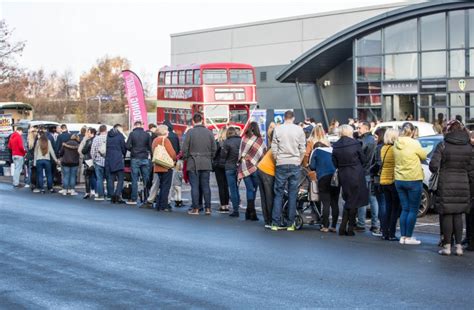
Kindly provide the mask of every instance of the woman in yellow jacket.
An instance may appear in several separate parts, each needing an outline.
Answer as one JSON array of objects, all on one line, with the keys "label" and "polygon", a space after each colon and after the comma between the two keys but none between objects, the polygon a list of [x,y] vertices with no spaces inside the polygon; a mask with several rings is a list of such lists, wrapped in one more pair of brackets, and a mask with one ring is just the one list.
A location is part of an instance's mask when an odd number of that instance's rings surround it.
[{"label": "woman in yellow jacket", "polygon": [[419,245],[421,242],[412,236],[416,222],[423,186],[422,182],[424,178],[424,174],[421,165],[421,161],[426,159],[427,155],[418,141],[413,138],[416,131],[412,123],[407,122],[403,124],[401,135],[395,143],[393,150],[395,161],[395,184],[399,197],[402,209],[400,217],[400,229],[401,233],[400,244]]}]

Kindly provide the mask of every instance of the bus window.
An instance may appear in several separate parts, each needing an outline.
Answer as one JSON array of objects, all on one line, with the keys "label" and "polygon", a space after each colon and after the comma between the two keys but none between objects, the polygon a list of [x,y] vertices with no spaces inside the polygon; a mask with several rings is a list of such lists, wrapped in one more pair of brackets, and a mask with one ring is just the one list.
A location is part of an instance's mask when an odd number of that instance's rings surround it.
[{"label": "bus window", "polygon": [[171,84],[173,85],[177,85],[178,83],[178,73],[177,71],[173,71],[172,73]]},{"label": "bus window", "polygon": [[171,72],[166,72],[165,75],[165,83],[166,85],[170,85],[171,83]]},{"label": "bus window", "polygon": [[204,115],[206,120],[206,124],[208,125],[217,124],[227,123],[229,118],[229,106],[227,105],[206,105],[204,108]]},{"label": "bus window", "polygon": [[201,84],[200,71],[201,70],[194,70],[194,85],[199,85]]},{"label": "bus window", "polygon": [[186,125],[187,125],[191,126],[192,124],[192,114],[190,109],[187,109],[185,113],[186,123],[185,121]]},{"label": "bus window", "polygon": [[178,84],[183,85],[185,84],[185,71],[179,71],[178,82]]},{"label": "bus window", "polygon": [[231,69],[230,72],[230,79],[232,84],[250,84],[254,83],[253,74],[252,70],[248,69],[236,70],[238,69]]},{"label": "bus window", "polygon": [[193,84],[193,74],[192,70],[187,70],[186,73],[185,83],[189,85]]},{"label": "bus window", "polygon": [[203,70],[203,83],[206,84],[223,84],[227,83],[227,71],[224,69],[215,69],[211,70]]},{"label": "bus window", "polygon": [[231,108],[230,113],[230,122],[233,123],[239,123],[243,124],[247,123],[248,119],[248,111],[244,109],[240,109],[232,110]]},{"label": "bus window", "polygon": [[165,81],[165,72],[161,72],[159,73],[158,84],[160,85],[164,85]]}]

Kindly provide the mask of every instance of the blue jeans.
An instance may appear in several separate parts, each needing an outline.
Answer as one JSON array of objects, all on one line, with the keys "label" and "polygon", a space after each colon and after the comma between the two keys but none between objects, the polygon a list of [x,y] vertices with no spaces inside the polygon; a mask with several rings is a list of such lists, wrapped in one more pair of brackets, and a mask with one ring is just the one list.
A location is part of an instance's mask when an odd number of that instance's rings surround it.
[{"label": "blue jeans", "polygon": [[47,187],[50,191],[53,187],[53,181],[52,170],[51,161],[49,160],[37,160],[36,164],[37,176],[37,185],[38,189],[43,190],[44,173],[46,174],[47,182]]},{"label": "blue jeans", "polygon": [[420,206],[422,190],[423,186],[421,181],[400,181],[396,180],[395,184],[398,194],[402,210],[400,217],[400,231],[402,237],[412,237],[413,231],[416,223],[418,211]]},{"label": "blue jeans", "polygon": [[254,200],[256,199],[256,195],[258,188],[259,181],[258,177],[257,172],[255,172],[250,175],[244,178],[244,184],[245,182],[247,200]]},{"label": "blue jeans", "polygon": [[378,212],[378,217],[380,225],[381,226],[382,226],[382,222],[386,215],[386,201],[380,185],[379,186],[379,190],[376,194],[375,192],[375,197],[376,197],[379,209]]},{"label": "blue jeans", "polygon": [[72,190],[75,188],[76,184],[78,166],[64,166],[62,167],[63,181],[63,189],[68,190]]},{"label": "blue jeans", "polygon": [[[107,197],[116,196],[117,198],[121,198],[123,188],[124,178],[124,171],[122,170],[111,172],[106,169],[107,189]],[[115,187],[115,181],[117,181],[117,185]]]},{"label": "blue jeans", "polygon": [[131,161],[131,174],[132,186],[131,199],[132,201],[136,201],[138,196],[138,183],[139,175],[141,174],[143,181],[143,185],[146,189],[149,179],[150,173],[150,169],[149,160],[147,159],[138,159],[132,158]]},{"label": "blue jeans", "polygon": [[13,159],[14,167],[14,171],[12,171],[13,179],[13,184],[14,186],[18,186],[20,182],[20,178],[24,163],[24,157],[22,156],[13,156],[12,159]]},{"label": "blue jeans", "polygon": [[237,179],[237,169],[233,169],[231,170],[225,170],[225,173],[226,177],[232,204],[234,212],[239,212],[240,196],[239,189]]},{"label": "blue jeans", "polygon": [[210,170],[201,170],[199,171],[188,171],[189,181],[191,186],[192,206],[193,208],[198,209],[200,204],[200,190],[204,198],[205,208],[211,208],[211,201],[210,178]]},{"label": "blue jeans", "polygon": [[96,193],[98,197],[103,198],[104,198],[104,189],[105,171],[105,167],[101,166],[97,164],[94,164],[96,179],[97,180],[96,187]]},{"label": "blue jeans", "polygon": [[296,214],[296,206],[297,200],[298,184],[300,176],[300,167],[296,165],[280,165],[276,167],[274,190],[274,198],[272,214],[272,220],[273,224],[278,226],[282,224],[281,218],[282,214],[283,198],[285,189],[285,185],[288,184],[288,217],[289,223],[291,226],[294,222]]},{"label": "blue jeans", "polygon": [[[379,228],[379,220],[378,216],[379,208],[378,201],[375,195],[373,195],[371,188],[372,185],[370,180],[370,176],[366,176],[366,183],[369,190],[369,202],[371,210],[371,227],[378,228]],[[362,207],[358,208],[358,215],[357,226],[360,227],[365,227],[366,214],[366,210],[367,206]]]}]

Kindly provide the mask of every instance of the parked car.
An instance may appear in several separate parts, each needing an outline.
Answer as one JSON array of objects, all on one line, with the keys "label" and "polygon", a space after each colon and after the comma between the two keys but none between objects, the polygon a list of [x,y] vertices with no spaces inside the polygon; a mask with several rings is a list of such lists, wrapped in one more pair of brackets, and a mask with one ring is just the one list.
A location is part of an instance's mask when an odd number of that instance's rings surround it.
[{"label": "parked car", "polygon": [[[10,150],[8,148],[8,141],[11,134],[0,134],[0,166],[7,166],[12,163]],[[17,123],[13,125],[16,127],[21,127],[24,129],[23,134],[23,138],[26,142],[28,130],[32,126],[44,126],[49,129],[51,127],[55,127],[59,124],[57,122],[45,121],[34,121],[22,120]]]},{"label": "parked car", "polygon": [[[413,121],[409,121],[417,128],[418,128],[418,133],[419,137],[431,136],[437,134],[434,129],[432,124],[424,122]],[[392,121],[390,122],[384,122],[379,124],[374,128],[373,132],[379,128],[394,128],[400,130],[401,130],[402,126],[406,121]]]},{"label": "parked car", "polygon": [[433,154],[436,147],[439,143],[443,141],[443,135],[438,134],[438,135],[427,136],[418,138],[418,140],[423,148],[427,153],[427,160],[422,162],[422,168],[424,172],[423,188],[422,197],[418,213],[418,217],[422,217],[427,214],[428,211],[434,207],[432,202],[433,194],[428,191],[428,186],[431,173],[429,169],[429,162]]}]

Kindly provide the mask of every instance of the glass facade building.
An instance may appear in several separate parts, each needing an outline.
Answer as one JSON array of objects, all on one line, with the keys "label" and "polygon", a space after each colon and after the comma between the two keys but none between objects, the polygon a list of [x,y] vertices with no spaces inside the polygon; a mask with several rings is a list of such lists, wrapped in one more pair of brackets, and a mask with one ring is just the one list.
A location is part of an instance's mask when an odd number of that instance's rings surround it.
[{"label": "glass facade building", "polygon": [[459,115],[468,123],[474,123],[474,9],[458,9],[419,16],[394,23],[358,37],[353,42],[353,64],[356,113],[360,119],[374,120],[379,119],[386,121],[392,120],[421,119],[430,122],[434,121],[441,112],[446,120]]}]

